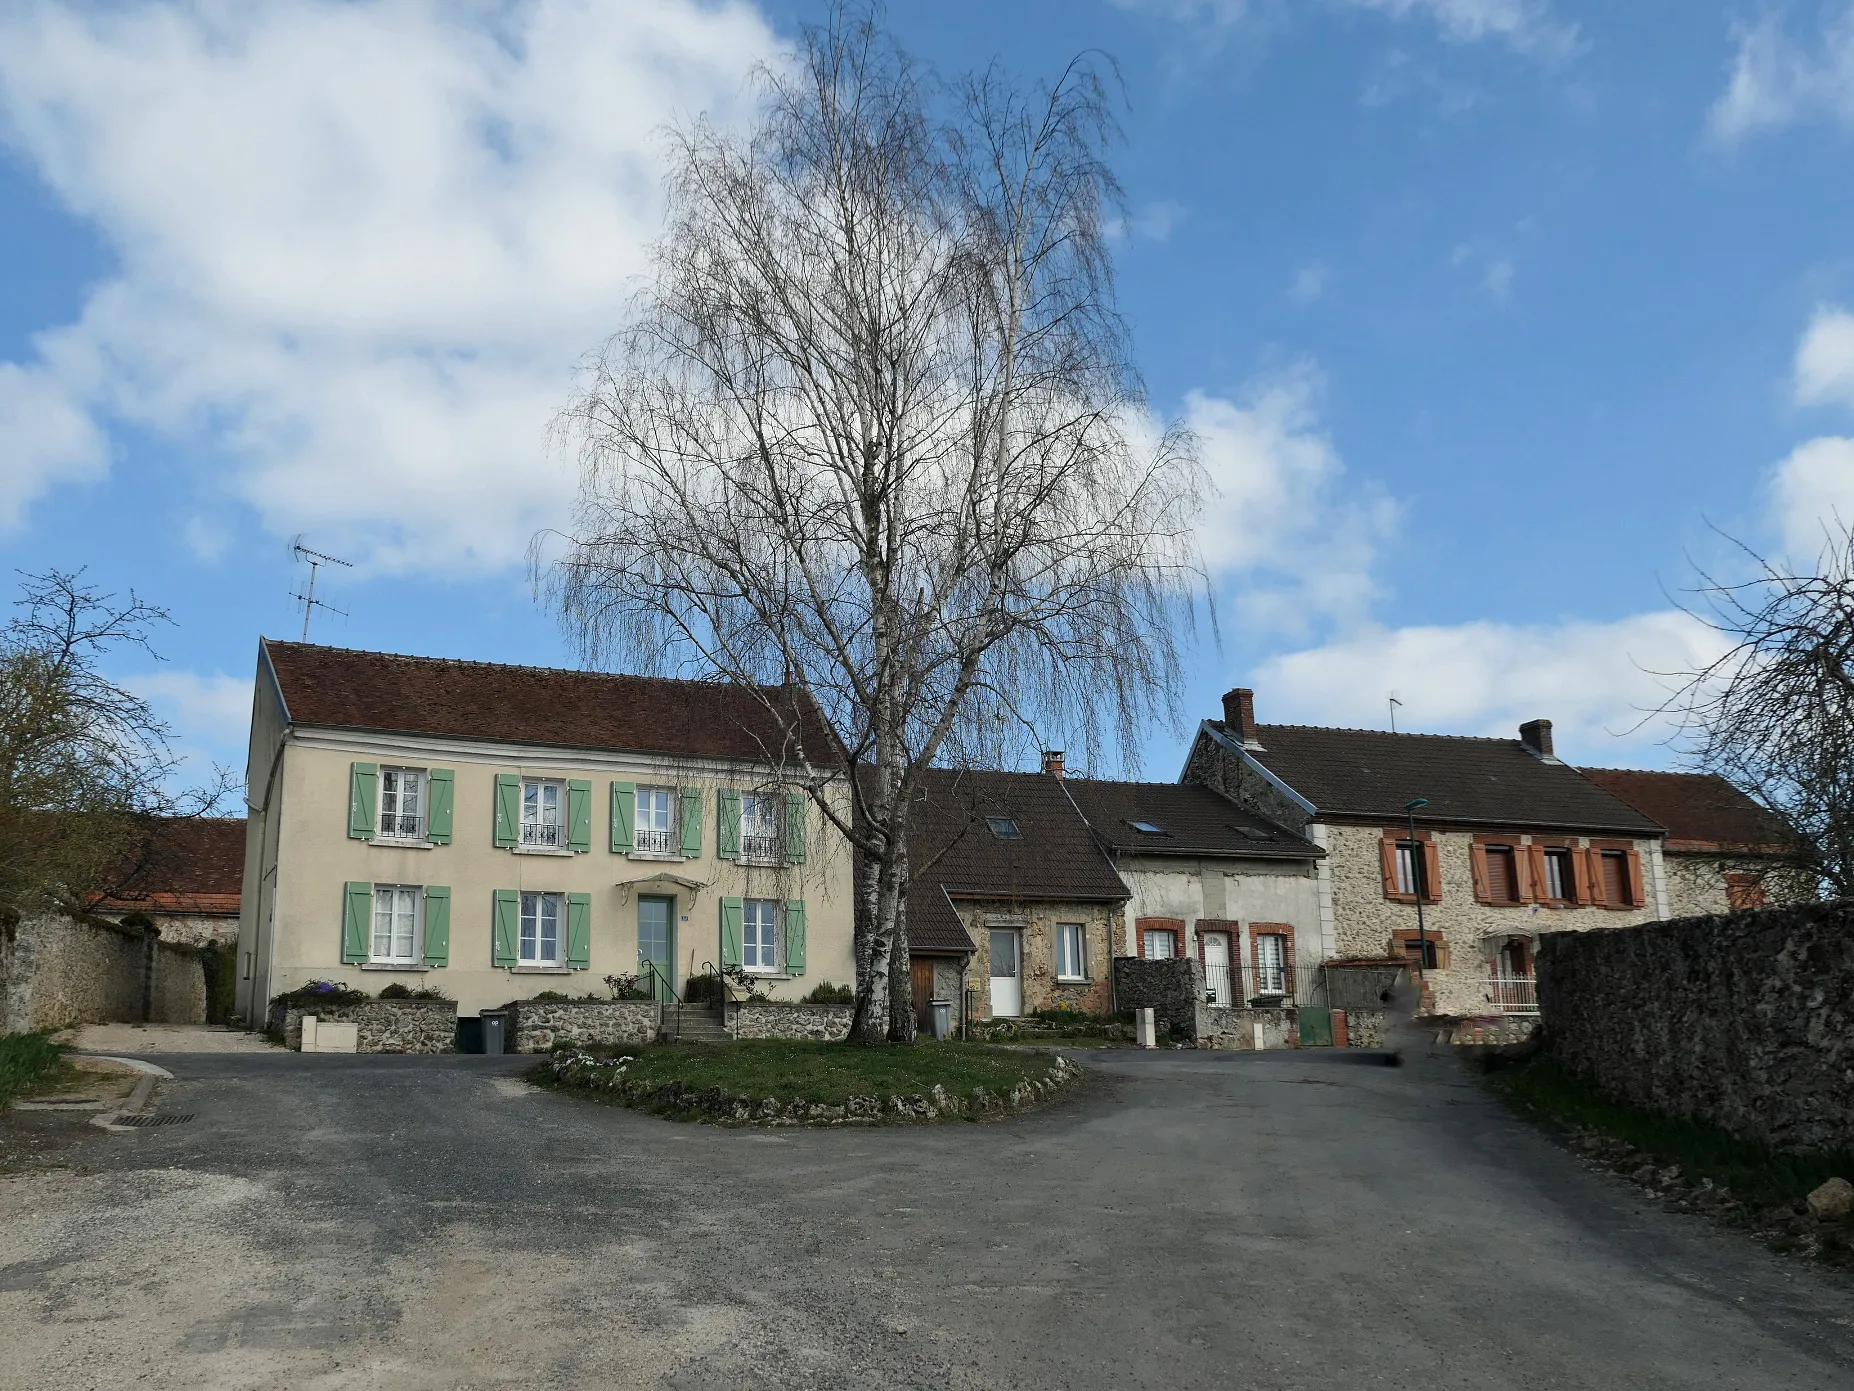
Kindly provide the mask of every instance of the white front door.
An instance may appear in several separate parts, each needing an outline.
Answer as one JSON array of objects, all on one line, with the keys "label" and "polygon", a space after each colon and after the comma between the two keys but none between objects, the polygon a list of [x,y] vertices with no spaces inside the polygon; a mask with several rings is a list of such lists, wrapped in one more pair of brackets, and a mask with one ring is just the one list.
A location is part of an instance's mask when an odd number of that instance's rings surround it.
[{"label": "white front door", "polygon": [[1208,1002],[1214,1005],[1228,1007],[1236,1003],[1232,987],[1230,967],[1230,943],[1228,933],[1210,932],[1201,934]]},{"label": "white front door", "polygon": [[1022,1015],[1022,998],[1019,943],[1019,934],[1016,930],[994,929],[989,932],[990,952],[990,996],[992,1017],[1013,1017]]}]

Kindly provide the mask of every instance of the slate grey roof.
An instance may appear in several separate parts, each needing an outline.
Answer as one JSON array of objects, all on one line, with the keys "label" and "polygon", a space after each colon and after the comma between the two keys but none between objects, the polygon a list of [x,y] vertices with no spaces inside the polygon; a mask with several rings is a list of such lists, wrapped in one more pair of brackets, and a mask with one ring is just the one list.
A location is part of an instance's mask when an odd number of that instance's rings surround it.
[{"label": "slate grey roof", "polygon": [[[1145,854],[1228,855],[1246,857],[1318,858],[1322,852],[1316,844],[1236,804],[1209,787],[1193,784],[1102,781],[1068,778],[1064,784],[1098,836],[1118,851]],[[1157,834],[1134,829],[1135,821],[1160,827]]]},{"label": "slate grey roof", "polygon": [[[1401,818],[1405,804],[1420,795],[1430,802],[1418,815],[1418,822],[1478,823],[1643,835],[1660,834],[1660,825],[1566,764],[1545,761],[1516,739],[1397,733],[1382,731],[1258,724],[1255,735],[1262,748],[1250,753],[1259,763],[1316,808],[1319,816]],[[1210,722],[1234,744],[1220,722]]]}]

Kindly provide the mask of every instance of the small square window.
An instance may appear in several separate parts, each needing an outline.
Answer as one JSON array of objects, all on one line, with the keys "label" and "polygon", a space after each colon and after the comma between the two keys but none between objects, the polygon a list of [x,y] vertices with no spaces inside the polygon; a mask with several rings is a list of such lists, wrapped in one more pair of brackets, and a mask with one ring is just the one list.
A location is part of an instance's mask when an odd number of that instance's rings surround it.
[{"label": "small square window", "polygon": [[992,835],[999,840],[1018,839],[1021,835],[1017,823],[1012,817],[986,817],[985,821]]}]

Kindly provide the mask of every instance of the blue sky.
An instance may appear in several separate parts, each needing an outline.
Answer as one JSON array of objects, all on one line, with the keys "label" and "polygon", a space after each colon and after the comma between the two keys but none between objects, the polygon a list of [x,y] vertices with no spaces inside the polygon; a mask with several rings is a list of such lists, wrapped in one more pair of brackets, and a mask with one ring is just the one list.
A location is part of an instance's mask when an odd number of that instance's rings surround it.
[{"label": "blue sky", "polygon": [[[1544,714],[1578,761],[1659,766],[1672,754],[1635,715],[1709,640],[1668,601],[1691,582],[1691,561],[1732,566],[1714,525],[1772,554],[1812,554],[1823,518],[1854,511],[1854,2],[1768,6],[1676,0],[1252,0],[987,5],[948,0],[890,11],[902,40],[948,69],[991,60],[1046,74],[1083,46],[1111,52],[1126,77],[1121,289],[1156,412],[1195,424],[1222,495],[1203,523],[1223,638],[1199,644],[1184,691],[1193,718],[1231,684],[1253,684],[1264,720],[1382,725],[1394,690],[1403,728],[1488,734]],[[0,559],[14,569],[77,565],[174,610],[163,666],[124,664],[198,754],[239,764],[255,639],[299,632],[290,538],[355,559],[326,592],[350,617],[316,620],[318,639],[386,650],[556,664],[572,658],[523,571],[529,536],[562,520],[574,478],[544,437],[581,354],[614,328],[658,215],[657,129],[679,113],[741,119],[744,75],[816,7],[526,3],[17,3],[0,27]],[[1161,729],[1148,742],[1147,775],[1173,776],[1181,740]]]}]

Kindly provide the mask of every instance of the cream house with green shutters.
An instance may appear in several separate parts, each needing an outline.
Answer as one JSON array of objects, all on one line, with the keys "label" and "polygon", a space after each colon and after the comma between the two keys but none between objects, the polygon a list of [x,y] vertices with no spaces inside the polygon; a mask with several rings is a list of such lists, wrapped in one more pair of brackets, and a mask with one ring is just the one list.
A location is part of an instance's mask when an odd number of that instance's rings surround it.
[{"label": "cream house with green shutters", "polygon": [[247,840],[239,935],[238,1012],[255,1024],[273,997],[319,979],[374,992],[391,981],[441,991],[466,1014],[544,992],[605,995],[605,976],[634,976],[662,996],[711,969],[739,967],[772,999],[798,999],[820,982],[853,980],[851,854],[805,788],[813,785],[847,820],[848,788],[828,774],[836,748],[812,701],[795,687],[749,691],[706,683],[416,658],[264,640],[260,646],[250,745]]}]

